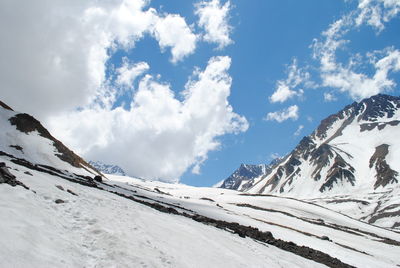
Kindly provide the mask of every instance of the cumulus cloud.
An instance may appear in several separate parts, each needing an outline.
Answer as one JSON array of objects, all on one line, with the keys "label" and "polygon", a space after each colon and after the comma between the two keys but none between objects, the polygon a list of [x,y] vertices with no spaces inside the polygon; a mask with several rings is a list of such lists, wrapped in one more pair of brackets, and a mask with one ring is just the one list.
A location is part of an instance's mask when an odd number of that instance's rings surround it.
[{"label": "cumulus cloud", "polygon": [[[103,94],[104,85],[107,79],[106,74],[106,62],[118,48],[128,49],[133,48],[136,42],[146,35],[157,37],[162,49],[171,48],[172,58],[174,62],[181,60],[195,50],[195,37],[190,28],[180,16],[168,14],[159,15],[155,9],[147,7],[148,0],[78,1],[61,0],[57,1],[40,0],[26,2],[22,9],[20,1],[0,1],[0,32],[3,40],[8,42],[0,42],[0,77],[3,101],[10,103],[17,109],[29,112],[44,119],[47,115],[87,105]],[[169,27],[169,33],[165,33],[165,27]]]},{"label": "cumulus cloud", "polygon": [[294,58],[292,64],[289,65],[287,69],[289,74],[285,80],[278,80],[275,91],[270,98],[271,103],[280,102],[284,102],[287,100],[296,96],[301,97],[304,93],[304,89],[298,89],[299,85],[304,85],[308,87],[312,86],[312,82],[310,80],[310,73],[298,67],[297,60],[298,59]]},{"label": "cumulus cloud", "polygon": [[268,113],[266,117],[265,116],[265,120],[269,121],[273,121],[274,120],[280,123],[289,119],[291,119],[294,121],[298,119],[299,115],[299,109],[297,105],[294,105],[280,111],[272,112]]},{"label": "cumulus cloud", "polygon": [[172,15],[170,14],[162,18],[159,18],[155,24],[154,29],[154,34],[159,43],[160,46],[163,50],[167,47],[172,47],[171,51],[172,55],[171,61],[174,63],[181,60],[185,57],[193,53],[196,47],[197,36],[194,34],[186,23],[184,18],[178,15]]},{"label": "cumulus cloud", "polygon": [[139,62],[134,64],[130,64],[126,58],[124,58],[123,63],[123,65],[116,70],[117,77],[116,80],[116,84],[127,88],[133,88],[133,84],[137,77],[138,77],[144,73],[149,70],[149,65],[145,62]]},{"label": "cumulus cloud", "polygon": [[297,129],[293,135],[295,136],[299,136],[304,128],[304,125],[299,125]]},{"label": "cumulus cloud", "polygon": [[230,1],[224,2],[226,3],[222,5],[219,0],[213,0],[209,1],[202,1],[198,3],[197,2],[195,14],[199,17],[198,25],[206,31],[203,37],[205,41],[212,43],[217,43],[219,50],[233,42],[230,38],[230,33],[232,28],[228,22],[229,17],[228,16],[231,8]]},{"label": "cumulus cloud", "polygon": [[198,173],[201,165],[207,158],[208,152],[219,149],[220,145],[218,137],[228,133],[239,133],[247,130],[249,124],[245,118],[236,114],[228,102],[232,80],[228,73],[231,61],[230,57],[213,57],[209,61],[204,71],[196,70],[181,93],[182,99],[176,97],[169,84],[158,82],[151,74],[142,78],[128,110],[120,107],[114,109],[110,107],[97,105],[52,118],[49,122],[55,134],[68,144],[89,158],[94,159],[101,159],[106,162],[116,163],[133,175],[146,178],[160,178],[175,182],[190,166],[193,172]]},{"label": "cumulus cloud", "polygon": [[[196,70],[178,97],[169,85],[159,81],[159,76],[146,75],[150,67],[146,62],[132,62],[124,58],[120,66],[111,66],[110,60],[117,52],[134,49],[136,43],[146,36],[156,39],[162,51],[168,49],[171,53],[171,61],[175,64],[194,52],[199,38],[184,18],[177,14],[160,13],[155,9],[148,6],[149,0],[78,1],[62,0],[57,1],[40,0],[26,3],[22,9],[20,1],[0,1],[0,32],[5,42],[0,42],[0,77],[2,100],[19,110],[33,114],[46,124],[54,134],[74,150],[89,159],[119,164],[132,175],[148,178],[159,178],[175,181],[189,168],[198,173],[209,152],[220,148],[218,137],[230,133],[238,133],[248,130],[247,120],[234,112],[228,101],[232,81],[228,73],[231,61],[229,57],[216,57],[211,59],[204,70]],[[132,95],[124,106],[116,107],[120,94]],[[229,8],[229,4],[225,4],[222,9]]]}]

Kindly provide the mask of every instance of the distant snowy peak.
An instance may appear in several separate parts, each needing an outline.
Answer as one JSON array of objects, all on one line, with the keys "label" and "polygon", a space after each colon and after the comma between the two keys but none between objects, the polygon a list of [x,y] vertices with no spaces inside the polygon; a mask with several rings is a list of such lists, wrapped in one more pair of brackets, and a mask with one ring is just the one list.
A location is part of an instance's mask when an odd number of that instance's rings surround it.
[{"label": "distant snowy peak", "polygon": [[400,138],[400,98],[381,94],[347,106],[342,110],[321,121],[319,127],[310,135],[303,138],[293,151],[273,167],[271,171],[259,178],[254,180],[251,186],[242,190],[252,193],[266,193],[279,194],[297,197],[315,197],[339,194],[347,194],[378,191],[388,187],[398,187],[400,168]]},{"label": "distant snowy peak", "polygon": [[243,164],[230,176],[221,183],[218,187],[221,188],[237,190],[241,191],[245,191],[253,186],[254,182],[254,179],[267,174],[271,171],[273,166],[280,160],[276,159],[269,164],[252,165],[248,164]]},{"label": "distant snowy peak", "polygon": [[100,161],[89,161],[89,165],[90,164],[94,167],[101,172],[105,174],[111,174],[116,175],[125,176],[126,174],[122,168],[116,165],[106,164]]}]

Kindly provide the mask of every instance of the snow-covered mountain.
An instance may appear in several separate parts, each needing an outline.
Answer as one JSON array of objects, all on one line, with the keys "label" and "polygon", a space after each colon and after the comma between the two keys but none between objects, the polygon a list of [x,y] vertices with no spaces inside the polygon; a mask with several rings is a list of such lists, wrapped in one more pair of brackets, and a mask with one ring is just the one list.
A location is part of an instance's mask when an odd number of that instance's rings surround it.
[{"label": "snow-covered mountain", "polygon": [[100,161],[89,161],[88,163],[98,170],[104,174],[109,174],[125,176],[126,174],[122,168],[117,165],[107,164],[104,163]]},{"label": "snow-covered mountain", "polygon": [[254,183],[254,179],[268,174],[272,171],[273,167],[277,165],[282,159],[278,158],[273,160],[270,164],[261,164],[257,165],[245,164],[241,164],[239,168],[231,175],[220,184],[217,186],[221,188],[241,191],[245,191],[252,187]]},{"label": "snow-covered mountain", "polygon": [[282,194],[296,197],[318,197],[336,194],[345,194],[380,191],[398,186],[400,167],[400,138],[400,98],[386,95],[377,95],[360,102],[356,102],[323,120],[317,129],[310,135],[303,138],[295,149],[288,155],[268,175],[257,178],[253,187],[247,192],[254,193]]},{"label": "snow-covered mountain", "polygon": [[378,227],[352,218],[322,206],[318,200],[305,201],[278,196],[251,194],[221,188],[199,188],[183,185],[141,180],[124,176],[108,175],[108,179],[100,177],[94,168],[59,142],[33,117],[0,107],[0,267],[328,267],[399,267],[400,234],[392,230]]},{"label": "snow-covered mountain", "polygon": [[400,98],[392,96],[380,94],[347,106],[342,110],[323,120],[319,126],[311,135],[304,137],[293,151],[285,157],[267,173],[252,179],[251,187],[237,189],[254,194],[272,194],[297,198],[320,204],[355,218],[377,225],[394,228],[400,227],[400,201],[398,197],[400,176],[400,138]]}]

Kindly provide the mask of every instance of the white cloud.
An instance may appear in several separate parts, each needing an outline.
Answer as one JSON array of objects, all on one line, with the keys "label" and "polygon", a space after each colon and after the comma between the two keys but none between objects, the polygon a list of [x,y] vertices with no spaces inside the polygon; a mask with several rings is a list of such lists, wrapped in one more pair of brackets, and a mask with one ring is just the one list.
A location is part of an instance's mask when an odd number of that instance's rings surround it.
[{"label": "white cloud", "polygon": [[379,31],[381,31],[385,28],[385,24],[397,15],[400,11],[400,1],[396,0],[359,0],[358,11],[359,11],[355,19],[356,26],[359,26],[365,24],[369,25],[375,28]]},{"label": "white cloud", "polygon": [[294,121],[298,119],[299,115],[298,116],[299,109],[297,105],[294,105],[280,111],[272,112],[268,113],[265,119],[265,120],[269,121],[273,121],[274,120],[280,123],[289,119],[291,119]]},{"label": "white cloud", "polygon": [[299,125],[299,126],[293,135],[295,136],[299,136],[304,128],[304,126],[303,125]]},{"label": "white cloud", "polygon": [[159,43],[160,47],[163,49],[167,47],[172,47],[171,51],[172,55],[171,61],[175,63],[181,60],[186,56],[190,55],[195,51],[196,45],[197,36],[194,34],[186,23],[184,18],[178,15],[172,15],[170,14],[166,16],[158,19],[154,27],[154,34]]},{"label": "white cloud", "polygon": [[89,158],[95,159],[99,158],[106,162],[116,163],[133,175],[148,178],[162,178],[171,181],[176,181],[190,166],[195,173],[200,172],[200,166],[207,158],[208,152],[219,149],[220,143],[217,138],[228,133],[239,133],[247,130],[248,124],[245,118],[235,114],[228,102],[228,97],[230,93],[231,79],[227,72],[231,61],[229,57],[215,57],[209,60],[208,65],[204,71],[197,70],[182,92],[183,100],[179,100],[174,94],[169,85],[158,82],[151,75],[146,75],[140,82],[128,111],[122,108],[112,109],[97,105],[52,118],[50,125],[56,136],[61,138],[67,144]]},{"label": "white cloud", "polygon": [[332,102],[337,100],[336,96],[332,93],[326,92],[324,94],[324,100],[327,102]]},{"label": "white cloud", "polygon": [[[344,38],[349,31],[355,29],[363,24],[371,25],[379,30],[383,29],[385,23],[396,15],[399,11],[399,2],[382,0],[378,1],[360,0],[357,12],[351,12],[335,22],[323,33],[323,41],[315,40],[313,45],[314,51],[313,53],[314,59],[318,60],[320,64],[319,68],[321,81],[321,85],[328,88],[333,88],[348,94],[355,100],[359,100],[376,94],[393,90],[396,84],[389,76],[391,72],[398,72],[400,57],[399,50],[389,47],[383,49],[372,53],[368,53],[364,56],[357,54],[351,54],[348,56],[349,60],[346,64],[337,60],[337,51],[344,48],[349,41]],[[365,67],[369,66],[372,70],[370,75],[357,69],[361,65]],[[332,93],[325,93],[325,100],[329,100]]]},{"label": "white cloud", "polygon": [[[57,1],[40,0],[29,1],[22,7],[20,1],[0,1],[0,32],[3,40],[8,42],[0,42],[0,78],[2,90],[2,99],[17,109],[31,113],[44,119],[47,115],[84,106],[92,103],[95,98],[104,95],[104,86],[107,82],[106,73],[106,62],[118,48],[130,49],[134,47],[135,43],[145,35],[157,36],[162,48],[171,48],[172,60],[175,62],[194,52],[195,46],[195,36],[182,18],[177,15],[167,14],[160,16],[155,9],[146,7],[149,1],[145,0],[79,1],[61,0]],[[165,33],[164,28],[168,27],[169,33]]]},{"label": "white cloud", "polygon": [[275,92],[274,92],[270,98],[271,103],[280,102],[284,102],[287,100],[296,96],[301,97],[304,93],[304,89],[296,89],[300,85],[304,85],[307,87],[311,87],[313,83],[310,80],[310,74],[306,71],[302,69],[298,68],[297,61],[294,57],[292,64],[289,65],[287,69],[289,74],[285,80],[278,80]]},{"label": "white cloud", "polygon": [[116,80],[116,84],[127,88],[133,88],[133,84],[137,77],[138,77],[144,73],[149,70],[149,65],[145,62],[139,62],[134,64],[130,64],[126,58],[123,60],[123,64],[121,67],[116,70],[117,76]]},{"label": "white cloud", "polygon": [[222,5],[219,0],[213,0],[209,1],[202,1],[196,4],[196,9],[195,14],[199,16],[198,25],[205,30],[204,40],[211,43],[217,43],[219,50],[233,42],[230,38],[230,33],[232,28],[228,22],[228,18],[229,12],[231,8],[230,1],[224,2],[226,3]]}]

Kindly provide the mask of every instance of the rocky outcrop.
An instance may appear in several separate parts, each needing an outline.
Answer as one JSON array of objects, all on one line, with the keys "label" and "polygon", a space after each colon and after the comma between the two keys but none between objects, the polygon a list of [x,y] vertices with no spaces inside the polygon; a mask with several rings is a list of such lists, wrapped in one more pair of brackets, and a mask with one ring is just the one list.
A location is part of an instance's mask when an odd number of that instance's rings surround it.
[{"label": "rocky outcrop", "polygon": [[370,163],[369,166],[370,168],[375,167],[376,173],[376,180],[377,178],[375,185],[374,184],[375,189],[381,186],[384,187],[389,184],[398,183],[397,177],[399,176],[398,172],[393,170],[388,164],[385,159],[389,152],[389,145],[385,144],[380,144],[382,145],[377,146],[374,153],[370,159]]},{"label": "rocky outcrop", "polygon": [[25,189],[29,189],[28,187],[21,182],[16,179],[16,175],[15,177],[8,169],[5,163],[4,162],[0,162],[0,184],[5,183],[10,185],[14,187],[18,185],[24,187]]},{"label": "rocky outcrop", "polygon": [[[24,113],[19,113],[9,119],[10,123],[16,127],[20,131],[24,133],[29,134],[30,132],[37,131],[39,135],[52,141],[54,146],[58,151],[55,155],[63,161],[68,163],[74,167],[82,168],[86,169],[89,168],[95,171],[97,170],[89,164],[79,156],[69,149],[61,142],[52,136],[46,128],[36,119],[32,116],[28,114]],[[101,174],[99,171],[98,173],[100,176]]]}]

